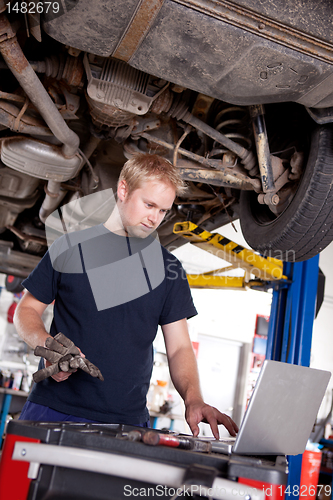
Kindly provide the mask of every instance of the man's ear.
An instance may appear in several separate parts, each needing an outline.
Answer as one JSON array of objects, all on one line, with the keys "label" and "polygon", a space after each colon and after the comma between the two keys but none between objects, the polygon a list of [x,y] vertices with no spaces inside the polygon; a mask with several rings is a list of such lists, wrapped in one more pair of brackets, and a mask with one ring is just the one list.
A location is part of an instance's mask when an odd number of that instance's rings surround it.
[{"label": "man's ear", "polygon": [[125,180],[121,180],[118,184],[117,191],[117,196],[120,201],[124,201],[126,198],[128,194],[128,188],[127,184]]}]

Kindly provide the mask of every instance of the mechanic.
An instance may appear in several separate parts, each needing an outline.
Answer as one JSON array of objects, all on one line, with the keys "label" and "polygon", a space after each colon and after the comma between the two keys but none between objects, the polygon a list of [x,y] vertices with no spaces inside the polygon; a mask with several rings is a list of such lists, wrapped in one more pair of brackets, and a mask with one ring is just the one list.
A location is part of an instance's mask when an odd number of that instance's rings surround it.
[{"label": "mechanic", "polygon": [[[73,341],[90,361],[98,366],[104,377],[104,382],[79,369],[73,373],[61,371],[34,385],[19,419],[46,421],[72,421],[126,424],[149,427],[149,415],[146,403],[153,363],[153,342],[159,324],[163,332],[171,377],[175,387],[185,402],[185,417],[194,436],[199,434],[198,422],[208,422],[215,437],[219,438],[218,425],[222,423],[233,437],[239,429],[232,419],[204,402],[201,395],[196,361],[187,327],[187,319],[196,314],[185,273],[179,261],[158,242],[155,231],[173,204],[176,195],[184,192],[185,186],[176,169],[169,161],[154,154],[137,154],[126,162],[119,177],[115,207],[105,224],[63,235],[56,240],[27,279],[22,282],[26,290],[16,310],[14,321],[18,333],[30,347],[44,346],[47,338],[61,332]],[[54,301],[54,315],[49,335],[42,319],[43,311]],[[44,368],[43,357],[38,368]]]}]

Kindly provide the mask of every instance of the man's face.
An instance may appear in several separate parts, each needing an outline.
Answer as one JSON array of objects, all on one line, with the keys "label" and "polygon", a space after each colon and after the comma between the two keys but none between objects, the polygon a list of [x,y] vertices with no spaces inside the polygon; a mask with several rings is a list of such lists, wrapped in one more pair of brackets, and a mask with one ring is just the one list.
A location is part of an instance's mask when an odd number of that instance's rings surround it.
[{"label": "man's face", "polygon": [[120,182],[118,188],[118,208],[122,223],[128,235],[143,238],[147,237],[150,234],[159,226],[166,214],[171,208],[175,197],[175,188],[168,183],[155,180],[148,180],[142,183],[140,187],[136,189],[129,195],[125,180]]}]

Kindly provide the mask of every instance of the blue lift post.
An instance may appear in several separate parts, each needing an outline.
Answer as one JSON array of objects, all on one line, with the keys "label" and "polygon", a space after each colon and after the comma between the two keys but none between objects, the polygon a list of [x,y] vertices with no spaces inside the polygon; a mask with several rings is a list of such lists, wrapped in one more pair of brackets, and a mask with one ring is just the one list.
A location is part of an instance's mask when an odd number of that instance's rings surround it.
[{"label": "blue lift post", "polygon": [[3,394],[3,398],[2,407],[0,413],[0,446],[1,448],[2,438],[6,423],[6,418],[9,412],[10,404],[11,404],[12,396],[11,394]]},{"label": "blue lift post", "polygon": [[[268,332],[266,358],[268,359],[306,366],[310,366],[310,359],[313,323],[315,314],[319,268],[319,255],[306,261],[294,263],[286,262],[284,266],[283,274],[289,278],[287,283],[277,285],[273,292],[271,311]],[[287,499],[298,500],[301,471],[302,455],[289,456],[288,494]]]}]

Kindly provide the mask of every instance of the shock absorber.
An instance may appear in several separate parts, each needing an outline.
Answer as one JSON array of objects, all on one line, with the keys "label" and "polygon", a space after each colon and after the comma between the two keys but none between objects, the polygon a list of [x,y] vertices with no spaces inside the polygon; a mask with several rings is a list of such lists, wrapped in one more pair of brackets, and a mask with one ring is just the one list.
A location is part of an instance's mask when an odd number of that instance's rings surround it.
[{"label": "shock absorber", "polygon": [[263,105],[252,105],[250,108],[250,112],[252,119],[258,159],[259,168],[262,185],[263,195],[259,195],[258,199],[259,203],[264,203],[268,205],[277,205],[279,202],[279,197],[276,193],[274,177],[270,153],[266,128],[264,117],[264,109]]}]

